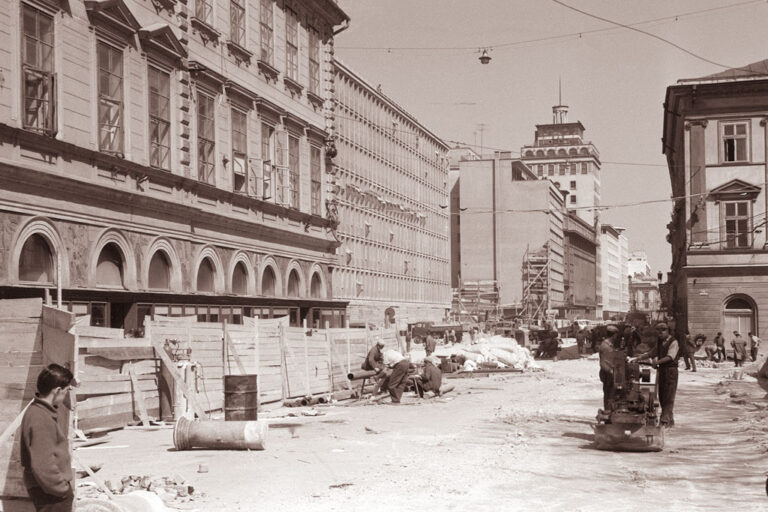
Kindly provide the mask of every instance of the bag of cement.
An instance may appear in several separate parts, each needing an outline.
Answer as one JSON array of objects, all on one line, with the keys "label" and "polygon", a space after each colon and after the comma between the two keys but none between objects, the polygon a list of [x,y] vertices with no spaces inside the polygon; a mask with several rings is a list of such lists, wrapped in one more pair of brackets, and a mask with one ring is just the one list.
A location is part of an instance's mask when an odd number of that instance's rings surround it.
[{"label": "bag of cement", "polygon": [[463,370],[466,371],[473,371],[477,369],[478,365],[474,361],[467,359],[469,360],[466,360],[463,366]]}]

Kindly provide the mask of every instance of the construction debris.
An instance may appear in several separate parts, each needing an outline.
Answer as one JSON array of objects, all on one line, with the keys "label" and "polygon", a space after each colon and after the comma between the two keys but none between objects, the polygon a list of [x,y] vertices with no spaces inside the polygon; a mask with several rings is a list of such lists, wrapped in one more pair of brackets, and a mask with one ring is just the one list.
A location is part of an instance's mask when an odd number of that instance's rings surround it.
[{"label": "construction debris", "polygon": [[[104,481],[107,487],[116,498],[141,491],[145,491],[156,495],[167,506],[173,508],[185,508],[178,505],[191,502],[198,498],[206,497],[204,493],[195,493],[195,488],[179,476],[169,477],[155,477],[148,475],[130,475],[121,479],[119,483],[114,483],[110,481]],[[91,482],[83,482],[78,485],[78,500],[110,499],[106,493]]]},{"label": "construction debris", "polygon": [[438,347],[435,352],[436,356],[457,361],[462,361],[462,370],[467,371],[474,371],[480,369],[504,369],[509,368],[517,370],[523,370],[539,368],[530,352],[527,348],[520,347],[515,339],[496,335],[489,338],[480,338],[475,344],[463,343]]}]

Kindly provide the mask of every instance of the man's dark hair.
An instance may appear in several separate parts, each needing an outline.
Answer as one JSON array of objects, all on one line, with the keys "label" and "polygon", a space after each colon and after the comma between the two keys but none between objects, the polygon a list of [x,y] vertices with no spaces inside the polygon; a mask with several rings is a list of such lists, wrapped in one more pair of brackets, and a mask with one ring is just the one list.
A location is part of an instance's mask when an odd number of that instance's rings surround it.
[{"label": "man's dark hair", "polygon": [[40,396],[46,396],[54,389],[58,387],[64,388],[70,385],[75,377],[69,369],[57,364],[51,364],[42,370],[37,379],[37,391]]}]

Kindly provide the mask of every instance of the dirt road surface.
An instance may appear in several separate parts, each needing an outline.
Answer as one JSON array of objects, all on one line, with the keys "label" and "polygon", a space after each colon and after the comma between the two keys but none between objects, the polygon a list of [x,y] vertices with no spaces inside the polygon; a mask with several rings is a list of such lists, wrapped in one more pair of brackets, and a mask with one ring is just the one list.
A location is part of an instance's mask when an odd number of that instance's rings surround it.
[{"label": "dirt road surface", "polygon": [[[199,450],[175,452],[171,430],[150,431],[130,430],[116,431],[100,449],[78,450],[77,457],[87,463],[104,463],[100,478],[118,481],[125,475],[181,476],[206,496],[186,505],[200,511],[396,510],[667,511],[768,510],[765,484],[768,446],[767,402],[753,379],[729,381],[730,369],[700,369],[696,374],[681,369],[676,411],[676,427],[667,432],[665,450],[660,453],[616,453],[595,450],[591,428],[601,397],[597,360],[543,361],[543,372],[451,380],[457,391],[442,398],[423,400],[407,395],[402,405],[365,405],[361,402],[343,402],[317,409],[322,416],[286,418],[271,426],[265,451],[244,452]],[[301,409],[279,409],[271,416],[300,413]],[[197,473],[200,462],[208,465],[208,473]]]}]

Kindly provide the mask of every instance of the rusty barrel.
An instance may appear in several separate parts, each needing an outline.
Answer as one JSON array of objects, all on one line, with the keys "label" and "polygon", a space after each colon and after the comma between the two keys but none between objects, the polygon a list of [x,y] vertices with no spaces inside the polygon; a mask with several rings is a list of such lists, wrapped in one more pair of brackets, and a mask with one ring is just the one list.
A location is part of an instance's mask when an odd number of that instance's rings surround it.
[{"label": "rusty barrel", "polygon": [[224,405],[225,421],[254,421],[258,419],[258,399],[257,374],[248,374],[244,375],[224,375]]},{"label": "rusty barrel", "polygon": [[173,440],[176,450],[188,450],[194,448],[221,449],[230,450],[264,450],[266,437],[268,430],[268,424],[264,421],[237,421],[225,422],[209,420],[190,420],[182,416],[176,423],[173,432]]}]

